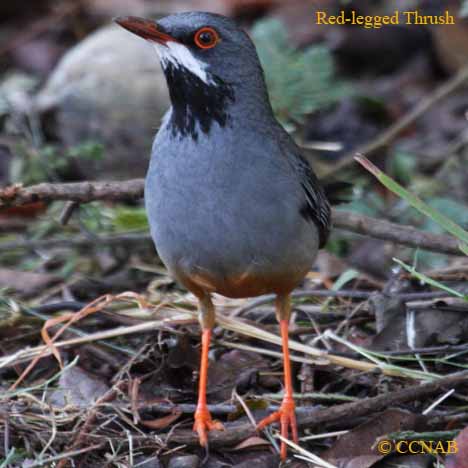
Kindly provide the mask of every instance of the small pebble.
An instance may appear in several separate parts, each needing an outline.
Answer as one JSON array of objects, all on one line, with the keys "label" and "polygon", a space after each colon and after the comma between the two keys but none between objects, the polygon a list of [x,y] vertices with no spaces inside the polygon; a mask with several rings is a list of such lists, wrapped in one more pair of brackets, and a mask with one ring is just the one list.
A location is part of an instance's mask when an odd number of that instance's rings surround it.
[{"label": "small pebble", "polygon": [[200,466],[200,462],[199,458],[195,455],[187,455],[183,456],[178,456],[171,459],[169,463],[168,468],[197,468]]}]

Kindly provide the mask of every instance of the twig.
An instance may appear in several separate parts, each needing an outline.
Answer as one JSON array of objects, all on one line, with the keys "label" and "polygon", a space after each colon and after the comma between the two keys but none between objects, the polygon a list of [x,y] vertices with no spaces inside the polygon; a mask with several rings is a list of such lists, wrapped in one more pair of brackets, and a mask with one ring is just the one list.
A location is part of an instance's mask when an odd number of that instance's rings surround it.
[{"label": "twig", "polygon": [[415,107],[373,140],[353,150],[345,156],[326,173],[322,174],[322,178],[327,178],[339,171],[340,171],[352,164],[355,153],[362,153],[368,157],[373,154],[379,149],[387,145],[392,141],[406,128],[414,122],[430,108],[464,84],[468,78],[468,65],[461,69],[458,73],[440,86],[436,90],[419,102]]},{"label": "twig", "polygon": [[376,397],[361,400],[320,410],[313,416],[307,416],[301,421],[301,425],[312,425],[317,426],[326,423],[336,422],[351,417],[361,417],[384,409],[388,407],[416,400],[427,397],[441,391],[448,387],[455,387],[464,384],[468,384],[468,371],[463,371],[453,374],[444,376],[432,382],[414,385],[398,391],[384,394]]},{"label": "twig", "polygon": [[[298,414],[298,423],[299,427],[315,428],[319,427],[323,429],[324,426],[353,418],[362,417],[378,412],[388,407],[394,406],[424,398],[449,388],[468,383],[468,370],[443,377],[433,382],[416,385],[394,392],[388,393],[374,397],[317,410],[310,414],[304,415]],[[250,423],[237,425],[227,426],[225,431],[210,431],[210,446],[217,447],[236,444],[255,434]],[[197,435],[190,431],[175,431],[171,438],[171,442],[179,444],[195,445],[199,443]]]},{"label": "twig", "polygon": [[0,219],[0,234],[4,233],[8,233],[18,231],[25,231],[28,227],[30,223],[27,219],[16,218],[12,217],[8,217],[6,218],[2,216]]},{"label": "twig", "polygon": [[[55,340],[71,323],[107,306],[115,297],[111,296],[104,296],[94,301],[77,314],[70,317],[68,325],[62,327],[51,339],[46,336],[46,345],[22,350],[13,355],[0,357],[0,367],[7,367],[24,360],[34,359],[13,385],[16,386],[34,366],[39,359],[53,353],[60,362],[59,348],[85,342],[108,338],[112,336],[122,336],[126,334],[148,332],[168,325],[168,320],[176,320],[185,322],[191,317],[195,318],[199,314],[195,311],[186,310],[183,315],[179,313],[172,319],[164,319],[160,321],[149,321],[137,325],[119,328],[59,342]],[[316,348],[291,340],[289,349],[304,353],[308,357],[319,358],[331,364],[363,371],[379,371],[387,375],[396,375],[425,380],[435,378],[424,373],[393,366],[382,365],[379,363],[352,359],[332,354]],[[268,342],[280,345],[281,341],[280,337],[259,328],[219,314],[217,318],[218,324],[228,330],[232,331]],[[63,316],[54,320],[63,322],[68,316]],[[120,298],[131,293],[123,293],[115,298]],[[43,328],[42,334],[43,338],[47,329]],[[49,327],[55,324],[50,322]]]},{"label": "twig", "polygon": [[[301,298],[322,297],[335,297],[349,299],[361,299],[365,300],[377,294],[381,294],[380,291],[366,291],[344,290],[332,291],[334,290],[322,290],[306,289],[308,290],[295,291],[291,293],[291,297],[297,299]],[[242,315],[260,306],[272,303],[276,297],[274,294],[266,294],[251,300],[247,304],[232,311],[229,315],[231,317]],[[403,301],[411,302],[412,301],[432,299],[438,299],[448,297],[449,293],[438,291],[433,292],[405,293],[392,295],[392,297],[396,297]]]},{"label": "twig", "polygon": [[65,183],[51,184],[53,183],[43,183],[27,187],[23,187],[19,185],[8,187],[0,191],[0,208],[8,206],[18,205],[22,205],[39,201],[74,201],[80,203],[87,203],[92,201],[103,200],[111,201],[122,200],[135,201],[143,197],[144,183],[143,179],[130,179],[132,180],[113,182],[87,182]]},{"label": "twig", "polygon": [[37,468],[47,466],[53,462],[56,462],[62,460],[67,460],[75,456],[80,455],[94,451],[99,449],[103,447],[104,443],[99,443],[101,444],[97,444],[78,450],[74,450],[69,452],[61,453],[57,455],[34,462],[30,465],[27,466],[30,468]]},{"label": "twig", "polygon": [[[105,403],[109,402],[115,399],[118,393],[122,389],[126,382],[120,382],[103,395],[100,399],[99,398],[89,411],[88,416],[86,420],[81,429],[72,443],[70,447],[70,452],[78,449],[86,442],[87,433],[91,431],[91,427],[94,423],[97,417],[99,407]],[[58,463],[57,468],[64,468],[70,460],[71,456],[66,459],[63,459]]]},{"label": "twig", "polygon": [[[157,321],[148,321],[132,326],[123,326],[100,332],[93,333],[78,337],[54,343],[55,348],[66,347],[88,343],[131,334],[140,333],[151,332],[158,329],[164,329],[169,326],[180,325],[187,325],[187,323],[196,323],[196,319],[186,315],[180,315],[171,319],[165,319]],[[53,354],[49,345],[40,345],[32,348],[24,348],[11,355],[0,357],[0,368],[8,367],[34,359],[38,357],[45,357]]]},{"label": "twig", "polygon": [[[138,404],[138,409],[140,412],[144,411],[154,413],[152,412],[163,413],[172,413],[176,410],[184,414],[188,414],[193,415],[196,409],[196,404],[186,403],[179,403],[157,402],[151,403],[153,402],[145,403],[147,402]],[[210,413],[222,416],[226,416],[238,411],[238,406],[227,403],[222,403],[218,404],[207,404]],[[128,404],[121,404],[121,409],[128,409]]]},{"label": "twig", "polygon": [[105,246],[119,245],[124,244],[133,245],[151,241],[151,234],[131,233],[123,233],[114,235],[89,237],[81,236],[77,236],[69,238],[40,240],[28,240],[0,243],[0,252],[6,252],[18,249],[33,250],[40,249],[42,250],[58,248],[77,248]]},{"label": "twig", "polygon": [[[196,409],[197,404],[185,403],[152,402],[148,403],[139,403],[137,407],[139,412],[162,413],[172,413],[176,410],[184,414],[193,415]],[[226,403],[221,403],[217,404],[208,404],[207,406],[210,413],[220,416],[226,416],[238,412],[239,408],[237,405]],[[340,395],[331,395],[316,393],[306,396],[309,398],[314,397],[321,401],[336,401],[341,400],[352,401],[357,399]],[[284,398],[284,394],[263,394],[254,397],[257,399],[275,399],[280,400]],[[308,414],[314,409],[310,406],[298,406],[296,410],[298,414]],[[128,410],[128,404],[122,404],[112,403],[113,407],[117,406],[122,409]],[[279,409],[281,405],[275,404],[269,404],[269,410],[274,411]],[[294,394],[295,400],[301,400],[305,399],[304,394]]]},{"label": "twig", "polygon": [[[101,311],[111,303],[117,300],[127,300],[136,301],[140,307],[148,305],[145,300],[133,292],[124,292],[116,296],[106,295],[99,297],[87,305],[77,313],[70,313],[54,318],[48,319],[41,330],[41,335],[43,340],[46,344],[44,348],[33,359],[10,388],[10,391],[15,389],[23,380],[34,367],[43,354],[48,350],[52,353],[62,368],[62,362],[60,354],[54,343],[72,324],[90,315]],[[48,330],[54,326],[62,323],[65,322],[51,338]]]},{"label": "twig", "polygon": [[426,415],[430,413],[432,411],[442,402],[450,396],[455,392],[455,389],[452,389],[450,390],[440,397],[427,408],[422,412],[422,415]]},{"label": "twig", "polygon": [[413,208],[433,221],[441,228],[468,247],[468,233],[465,229],[441,212],[431,207],[416,195],[407,190],[397,182],[382,171],[366,157],[361,154],[356,154],[354,159],[369,172],[386,188],[397,196],[401,198]]},{"label": "twig", "polygon": [[[135,179],[121,182],[86,182],[59,184],[53,184],[45,183],[28,187],[17,186],[7,187],[0,191],[0,208],[40,201],[46,202],[55,200],[72,201],[79,203],[86,203],[97,200],[116,201],[135,201],[143,197],[144,185],[143,179]],[[368,217],[360,214],[347,212],[334,209],[333,214],[333,222],[335,227],[347,230],[375,238],[389,241],[404,245],[452,255],[462,255],[455,240],[451,236],[428,233],[409,226],[400,225],[386,221]]]},{"label": "twig", "polygon": [[382,354],[388,356],[403,356],[403,357],[411,355],[415,353],[420,354],[434,354],[451,353],[461,351],[468,351],[468,344],[462,344],[460,345],[449,345],[430,347],[414,348],[405,350],[393,351],[378,351]]},{"label": "twig", "polygon": [[379,239],[385,240],[412,247],[418,247],[426,250],[453,255],[462,255],[456,239],[447,235],[438,235],[416,229],[410,226],[400,225],[383,220],[379,220],[356,213],[335,210],[333,212],[333,221],[335,227],[347,230]]},{"label": "twig", "polygon": [[66,226],[71,218],[76,209],[79,207],[79,203],[72,201],[68,201],[65,205],[60,216],[59,221],[62,226]]}]

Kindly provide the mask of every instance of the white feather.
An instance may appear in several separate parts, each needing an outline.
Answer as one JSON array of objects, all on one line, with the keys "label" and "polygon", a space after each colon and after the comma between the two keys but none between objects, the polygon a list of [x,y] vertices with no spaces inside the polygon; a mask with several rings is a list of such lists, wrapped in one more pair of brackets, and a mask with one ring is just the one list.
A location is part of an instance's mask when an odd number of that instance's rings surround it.
[{"label": "white feather", "polygon": [[161,123],[160,128],[165,128],[168,124],[171,118],[172,114],[172,107],[170,107],[166,113],[164,115],[161,120]]},{"label": "white feather", "polygon": [[162,67],[165,68],[169,62],[170,63],[177,68],[183,67],[202,80],[205,84],[216,85],[207,72],[206,69],[208,65],[194,57],[194,56],[187,47],[179,43],[170,41],[165,44],[154,44],[159,55]]},{"label": "white feather", "polygon": [[410,310],[411,311],[407,311],[406,318],[406,331],[407,343],[410,349],[414,349],[415,348],[416,340],[416,333],[415,316],[415,312]]}]

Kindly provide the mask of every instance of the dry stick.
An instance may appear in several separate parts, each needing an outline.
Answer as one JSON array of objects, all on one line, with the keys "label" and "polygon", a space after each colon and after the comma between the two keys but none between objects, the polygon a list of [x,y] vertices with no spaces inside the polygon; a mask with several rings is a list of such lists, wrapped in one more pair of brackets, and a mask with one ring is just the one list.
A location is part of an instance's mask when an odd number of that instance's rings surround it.
[{"label": "dry stick", "polygon": [[[143,196],[144,184],[143,178],[119,182],[88,182],[57,184],[44,183],[29,187],[13,186],[0,190],[0,208],[40,201],[51,201],[58,200],[85,203],[97,200],[115,201],[120,200],[136,201]],[[347,212],[334,209],[333,214],[333,222],[335,227],[384,240],[441,253],[456,255],[462,255],[455,240],[451,236],[434,234],[418,230],[412,227],[397,224],[368,217],[360,214]],[[79,238],[72,241],[79,245],[92,245],[100,241],[90,239],[89,241]],[[25,248],[26,244],[17,244],[16,248]],[[13,244],[8,244],[10,250]],[[45,243],[40,247],[46,247]]]},{"label": "dry stick", "polygon": [[[124,382],[120,382],[108,391],[100,398],[96,402],[89,410],[87,418],[82,427],[72,442],[71,446],[69,447],[68,451],[73,451],[78,450],[81,446],[85,444],[87,436],[91,429],[98,415],[98,411],[100,406],[115,399],[118,393],[128,383]],[[57,468],[64,468],[71,460],[71,458],[63,459],[57,464]]]},{"label": "dry stick", "polygon": [[61,453],[57,455],[42,459],[34,462],[31,465],[27,464],[28,468],[38,468],[46,466],[52,466],[52,462],[64,460],[68,460],[75,456],[87,454],[88,452],[92,452],[97,450],[103,447],[104,443],[94,445],[70,452]]},{"label": "dry stick", "polygon": [[410,226],[400,225],[383,220],[379,220],[356,213],[335,210],[333,212],[333,219],[335,227],[351,231],[372,237],[385,240],[412,247],[418,247],[428,250],[447,254],[462,255],[457,241],[454,237],[445,235],[437,235],[416,229]]},{"label": "dry stick", "polygon": [[[329,290],[305,289],[306,290],[293,291],[290,296],[295,299],[317,297],[333,297],[349,299],[360,299],[365,300],[377,295],[383,296],[380,291],[366,291],[348,290],[342,289],[337,291]],[[229,315],[231,317],[236,317],[244,314],[260,306],[273,303],[277,295],[271,294],[265,294],[251,300],[246,304],[232,311]],[[391,295],[405,302],[438,299],[451,296],[448,292],[436,291],[434,292],[406,293]]]},{"label": "dry stick", "polygon": [[[151,332],[155,330],[164,329],[169,326],[182,325],[197,323],[197,319],[187,314],[180,314],[172,319],[167,319],[143,322],[139,324],[131,326],[124,326],[111,329],[61,341],[54,342],[54,347],[58,349],[65,347],[73,346],[132,334]],[[45,345],[40,345],[35,347],[23,349],[17,352],[12,355],[0,358],[0,369],[5,367],[10,367],[17,364],[27,362],[38,357],[45,357],[52,354],[51,346]]]},{"label": "dry stick", "polygon": [[151,238],[150,234],[142,233],[124,233],[112,235],[91,237],[79,236],[58,239],[54,238],[45,240],[26,240],[10,242],[0,243],[0,252],[7,252],[18,249],[33,250],[42,250],[60,248],[87,248],[101,246],[126,245],[140,245],[144,242],[150,242]]},{"label": "dry stick", "polygon": [[79,203],[74,201],[67,201],[64,207],[60,216],[59,221],[62,226],[66,226],[71,218],[76,209],[79,207]]},{"label": "dry stick", "polygon": [[30,223],[27,219],[16,218],[14,217],[8,218],[0,217],[0,234],[5,233],[10,233],[18,231],[25,231],[29,227]]},{"label": "dry stick", "polygon": [[[334,210],[334,223],[335,227],[380,239],[393,242],[411,247],[417,247],[436,252],[452,255],[462,255],[455,239],[445,235],[437,235],[418,230],[410,226],[399,225],[389,222],[379,220],[355,213]],[[140,244],[151,241],[151,235],[142,233],[124,233],[115,235],[91,237],[77,236],[68,238],[41,240],[28,240],[0,243],[0,252],[7,252],[17,249],[34,250],[38,249],[71,248],[87,248],[99,246],[126,245]]]},{"label": "dry stick", "polygon": [[[348,420],[352,418],[363,417],[390,407],[423,398],[463,384],[468,384],[468,370],[438,379],[434,382],[411,386],[401,390],[377,396],[318,410],[310,414],[302,416],[298,413],[298,426],[312,428],[322,427],[326,424],[330,424]],[[250,423],[245,424],[228,426],[226,431],[211,431],[209,437],[211,447],[218,447],[236,444],[255,434]],[[197,435],[190,431],[175,431],[169,441],[178,444],[196,445],[199,443]]]},{"label": "dry stick", "polygon": [[[117,300],[129,300],[137,302],[140,308],[144,303],[147,307],[147,302],[134,292],[124,292],[115,296],[109,294],[98,297],[75,314],[69,313],[55,318],[51,318],[47,320],[41,330],[41,335],[43,340],[46,344],[23,371],[14,384],[9,388],[12,392],[24,379],[34,367],[38,361],[49,350],[54,356],[62,368],[62,363],[60,354],[54,343],[73,323],[82,319],[90,315],[101,311],[109,304]],[[65,322],[51,338],[49,334],[49,328],[59,324]]]},{"label": "dry stick", "polygon": [[94,201],[115,201],[120,200],[131,201],[135,201],[143,197],[144,189],[144,179],[131,179],[126,181],[94,182],[59,183],[55,184],[47,183],[43,183],[27,187],[23,187],[19,185],[10,186],[0,191],[0,208],[10,206],[22,205],[40,201],[46,202],[53,201],[72,201],[80,203],[86,203]]},{"label": "dry stick", "polygon": [[[186,415],[193,416],[196,410],[197,405],[189,403],[176,404],[174,403],[142,403],[133,408],[126,404],[118,404],[114,402],[109,408],[111,412],[115,406],[122,411],[137,410],[140,414],[144,412],[148,414],[160,413],[167,414],[172,414],[175,412]],[[209,412],[213,415],[226,417],[239,411],[238,405],[226,403],[221,403],[219,404],[209,404],[207,405]],[[316,410],[311,406],[300,406],[296,408],[297,414],[309,414]],[[269,404],[267,408],[273,412],[280,409],[280,404]],[[278,395],[277,400],[282,399],[282,395]],[[328,398],[327,401],[334,401],[333,398]]]},{"label": "dry stick", "polygon": [[326,173],[321,175],[323,179],[327,178],[353,163],[353,159],[356,153],[360,153],[369,157],[379,149],[387,145],[392,141],[407,127],[414,122],[430,108],[444,98],[453,92],[468,80],[468,65],[466,65],[454,76],[440,86],[432,93],[425,98],[410,111],[386,130],[380,134],[373,140],[355,149],[345,156]]},{"label": "dry stick", "polygon": [[[59,359],[58,348],[106,338],[113,336],[122,336],[126,334],[148,332],[160,328],[168,323],[168,318],[158,321],[151,321],[136,325],[114,329],[60,342],[55,340],[65,327],[63,326],[46,345],[40,346],[15,353],[14,355],[0,358],[0,368],[9,366],[24,359],[34,359],[17,380],[11,389],[13,390],[31,369],[39,359],[52,353]],[[381,366],[373,362],[362,361],[332,354],[317,348],[310,347],[294,340],[290,340],[290,349],[311,356],[325,360],[331,364],[362,371],[380,371],[387,375],[400,375],[399,371],[391,367]],[[217,320],[218,324],[228,330],[280,345],[281,341],[279,336],[245,323],[241,323],[219,313]],[[86,311],[88,316],[91,311],[95,311],[98,306],[94,306],[100,300],[111,296],[105,296],[96,300],[77,314],[83,316]],[[179,314],[175,317],[185,322],[189,317],[197,318],[199,312],[186,310],[183,315]],[[90,309],[92,304],[94,309]]]},{"label": "dry stick", "polygon": [[[173,319],[165,319],[157,321],[150,321],[135,325],[113,329],[59,342],[55,340],[53,347],[48,344],[22,350],[10,356],[0,358],[0,368],[9,367],[19,362],[23,362],[32,359],[33,360],[15,383],[11,390],[13,390],[40,358],[50,355],[53,351],[66,346],[70,346],[103,339],[130,334],[147,332],[162,328],[171,323],[187,324],[193,322],[189,317],[197,318],[198,312],[188,310],[183,314],[178,315]],[[291,339],[290,344],[290,349],[300,352],[305,352],[309,355],[328,360],[330,363],[363,371],[370,371],[379,370],[376,364],[330,354],[317,348],[307,347]],[[279,336],[267,332],[247,324],[242,324],[243,328],[249,331],[248,336],[257,336],[260,331],[263,335],[263,338],[268,335],[270,343],[282,344]],[[222,316],[220,313],[217,318],[218,323],[225,328],[232,331],[239,331],[235,320]],[[393,369],[380,369],[385,374],[390,375],[394,375]]]}]

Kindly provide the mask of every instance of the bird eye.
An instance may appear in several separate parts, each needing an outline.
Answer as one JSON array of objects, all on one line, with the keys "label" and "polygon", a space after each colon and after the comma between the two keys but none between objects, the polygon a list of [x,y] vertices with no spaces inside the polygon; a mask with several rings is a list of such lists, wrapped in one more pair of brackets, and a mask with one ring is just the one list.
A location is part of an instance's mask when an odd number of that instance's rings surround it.
[{"label": "bird eye", "polygon": [[195,43],[199,48],[204,49],[208,49],[212,48],[217,45],[220,39],[217,31],[212,28],[208,27],[204,27],[199,30],[195,33],[194,39]]}]

